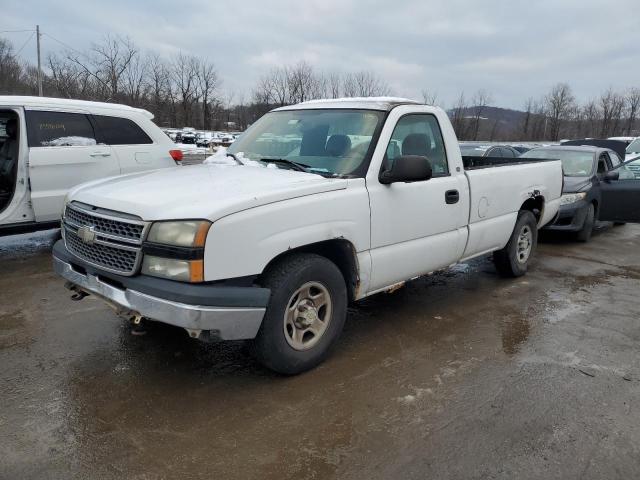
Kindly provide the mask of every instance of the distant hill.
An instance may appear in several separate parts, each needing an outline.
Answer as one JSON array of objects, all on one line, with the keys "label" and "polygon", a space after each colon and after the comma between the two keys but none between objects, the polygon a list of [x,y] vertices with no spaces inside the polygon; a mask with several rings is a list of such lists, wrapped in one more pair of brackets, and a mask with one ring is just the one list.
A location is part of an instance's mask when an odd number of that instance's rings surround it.
[{"label": "distant hill", "polygon": [[[486,141],[491,140],[503,140],[519,138],[524,121],[526,117],[526,112],[510,109],[490,106],[482,107],[479,131],[477,139]],[[471,123],[476,115],[479,107],[472,106],[463,109],[462,114],[466,119],[467,124]],[[448,110],[449,117],[453,117],[454,110]],[[468,137],[468,134],[463,136]]]}]

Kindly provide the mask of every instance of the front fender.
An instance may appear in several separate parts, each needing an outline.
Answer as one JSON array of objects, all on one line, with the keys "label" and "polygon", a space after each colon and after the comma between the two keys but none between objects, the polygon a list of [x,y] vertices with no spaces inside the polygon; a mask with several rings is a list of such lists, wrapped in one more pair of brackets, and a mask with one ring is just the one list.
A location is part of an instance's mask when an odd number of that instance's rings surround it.
[{"label": "front fender", "polygon": [[370,217],[368,196],[363,179],[350,180],[348,189],[310,195],[253,208],[229,215],[215,222],[209,231],[205,249],[205,281],[212,281],[260,274],[271,260],[289,250],[324,241],[339,238],[349,241],[358,253],[370,249]]}]

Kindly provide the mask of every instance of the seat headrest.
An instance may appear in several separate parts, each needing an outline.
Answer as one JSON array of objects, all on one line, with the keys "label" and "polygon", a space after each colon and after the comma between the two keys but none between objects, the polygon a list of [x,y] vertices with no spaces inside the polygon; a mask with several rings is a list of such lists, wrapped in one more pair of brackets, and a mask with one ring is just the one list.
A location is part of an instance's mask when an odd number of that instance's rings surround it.
[{"label": "seat headrest", "polygon": [[351,148],[351,142],[350,138],[346,135],[337,134],[331,136],[327,141],[325,148],[326,152],[331,156],[337,157],[342,156]]},{"label": "seat headrest", "polygon": [[428,136],[425,134],[413,133],[406,136],[402,143],[402,156],[411,155],[428,156],[431,149],[430,146],[430,142]]},{"label": "seat headrest", "polygon": [[9,138],[14,140],[17,138],[17,134],[18,128],[17,119],[13,118],[7,121],[5,128],[7,135]]}]

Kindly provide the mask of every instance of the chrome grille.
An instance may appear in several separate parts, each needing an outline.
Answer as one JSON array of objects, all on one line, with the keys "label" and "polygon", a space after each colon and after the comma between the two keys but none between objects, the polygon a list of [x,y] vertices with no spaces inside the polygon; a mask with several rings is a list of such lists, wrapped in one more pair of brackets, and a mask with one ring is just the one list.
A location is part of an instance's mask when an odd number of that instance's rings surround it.
[{"label": "chrome grille", "polygon": [[140,241],[142,237],[144,226],[143,224],[134,224],[108,218],[101,216],[97,216],[68,206],[66,210],[65,217],[68,223],[78,226],[82,226],[89,225],[94,227],[97,232],[133,240]]},{"label": "chrome grille", "polygon": [[88,206],[71,203],[66,208],[63,220],[63,230],[65,245],[70,252],[86,262],[103,270],[129,276],[137,273],[142,257],[141,250],[147,224],[141,220],[137,220],[128,216],[119,216],[113,212],[107,212]]},{"label": "chrome grille", "polygon": [[88,261],[93,264],[106,267],[113,271],[122,272],[133,272],[136,267],[138,253],[134,251],[130,251],[99,244],[87,245],[72,230],[67,230],[65,238],[68,249],[78,256]]}]

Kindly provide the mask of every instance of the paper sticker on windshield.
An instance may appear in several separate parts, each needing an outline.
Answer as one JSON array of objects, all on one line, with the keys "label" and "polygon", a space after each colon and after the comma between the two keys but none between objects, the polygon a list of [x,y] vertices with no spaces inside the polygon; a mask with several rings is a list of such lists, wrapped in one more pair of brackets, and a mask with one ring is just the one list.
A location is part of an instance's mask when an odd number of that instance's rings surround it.
[{"label": "paper sticker on windshield", "polygon": [[299,119],[292,119],[288,121],[288,124],[291,125],[297,125],[299,123]]}]

